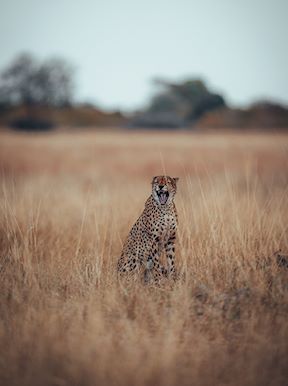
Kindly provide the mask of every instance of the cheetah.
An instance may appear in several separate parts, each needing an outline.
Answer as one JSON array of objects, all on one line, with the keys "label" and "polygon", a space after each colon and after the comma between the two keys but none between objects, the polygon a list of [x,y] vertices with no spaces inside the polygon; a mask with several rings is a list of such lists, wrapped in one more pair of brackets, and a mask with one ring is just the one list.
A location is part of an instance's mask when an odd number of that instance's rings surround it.
[{"label": "cheetah", "polygon": [[[178,218],[176,208],[173,200],[177,190],[177,186],[178,178],[174,178],[167,176],[155,176],[152,181],[152,193],[146,201],[144,210],[132,228],[124,244],[121,255],[118,261],[118,271],[121,275],[136,272],[144,274],[144,282],[154,281],[158,281],[163,277],[171,277],[175,279],[175,246]],[[164,249],[166,253],[167,263],[167,268],[161,265],[159,259]]]}]

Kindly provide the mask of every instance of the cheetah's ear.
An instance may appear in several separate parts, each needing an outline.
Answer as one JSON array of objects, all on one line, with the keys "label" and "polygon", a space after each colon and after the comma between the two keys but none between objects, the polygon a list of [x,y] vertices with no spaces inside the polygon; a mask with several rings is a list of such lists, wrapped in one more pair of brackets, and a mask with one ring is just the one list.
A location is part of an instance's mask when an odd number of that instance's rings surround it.
[{"label": "cheetah's ear", "polygon": [[156,176],[155,175],[152,179],[151,185],[152,184],[154,183],[156,178],[158,177]]},{"label": "cheetah's ear", "polygon": [[175,181],[176,185],[179,179],[179,177],[175,177],[174,179],[173,177],[174,183]]}]

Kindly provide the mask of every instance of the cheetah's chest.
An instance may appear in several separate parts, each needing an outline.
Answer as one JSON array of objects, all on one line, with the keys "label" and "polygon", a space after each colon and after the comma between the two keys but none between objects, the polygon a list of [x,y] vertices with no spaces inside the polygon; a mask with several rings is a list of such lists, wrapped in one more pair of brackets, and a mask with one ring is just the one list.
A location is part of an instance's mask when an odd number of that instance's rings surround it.
[{"label": "cheetah's chest", "polygon": [[159,218],[155,225],[159,237],[161,242],[161,244],[166,242],[169,238],[171,234],[171,233],[175,232],[176,226],[176,221],[174,216],[170,214],[165,214]]}]

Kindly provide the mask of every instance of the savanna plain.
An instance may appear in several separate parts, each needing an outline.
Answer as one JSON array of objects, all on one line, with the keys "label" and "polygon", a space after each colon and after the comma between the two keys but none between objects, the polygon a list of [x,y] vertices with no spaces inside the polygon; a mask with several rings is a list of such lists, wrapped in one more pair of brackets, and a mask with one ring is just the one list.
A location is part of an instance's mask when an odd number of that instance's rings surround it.
[{"label": "savanna plain", "polygon": [[[288,135],[283,133],[241,133],[129,132],[61,132],[33,135],[0,132],[1,187],[0,191],[0,385],[56,385],[142,385],[246,385],[286,385],[288,377],[288,266],[285,256],[288,252]],[[157,285],[145,285],[141,280],[119,281],[116,270],[117,260],[127,233],[142,211],[146,199],[150,193],[152,176],[164,174],[180,178],[175,202],[178,210],[179,226],[176,253],[177,281],[164,280]]]}]

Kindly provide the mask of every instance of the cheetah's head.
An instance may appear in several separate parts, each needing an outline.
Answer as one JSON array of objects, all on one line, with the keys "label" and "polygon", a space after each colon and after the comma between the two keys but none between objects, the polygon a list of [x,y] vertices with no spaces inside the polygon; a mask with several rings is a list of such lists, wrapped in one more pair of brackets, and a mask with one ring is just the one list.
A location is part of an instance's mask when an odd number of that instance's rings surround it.
[{"label": "cheetah's head", "polygon": [[179,178],[174,178],[167,176],[157,176],[153,178],[152,183],[152,194],[154,199],[158,204],[163,205],[170,204],[173,199],[176,193],[177,189],[177,182]]}]

